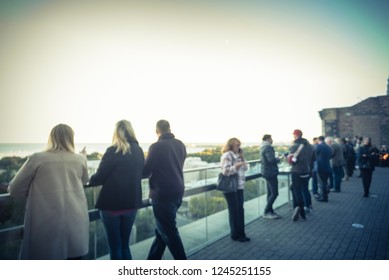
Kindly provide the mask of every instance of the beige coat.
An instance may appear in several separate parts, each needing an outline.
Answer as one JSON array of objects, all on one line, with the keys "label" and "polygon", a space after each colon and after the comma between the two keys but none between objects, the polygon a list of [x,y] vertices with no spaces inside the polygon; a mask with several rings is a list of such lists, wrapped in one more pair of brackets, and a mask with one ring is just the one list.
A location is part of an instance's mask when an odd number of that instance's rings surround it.
[{"label": "beige coat", "polygon": [[85,157],[78,154],[60,151],[62,152],[43,152],[32,155],[20,169],[11,183],[8,190],[12,196],[27,196],[24,230],[24,236],[20,255],[20,259],[64,259],[82,256],[88,253],[89,237],[89,221],[86,198],[83,187],[88,181],[87,163]]}]

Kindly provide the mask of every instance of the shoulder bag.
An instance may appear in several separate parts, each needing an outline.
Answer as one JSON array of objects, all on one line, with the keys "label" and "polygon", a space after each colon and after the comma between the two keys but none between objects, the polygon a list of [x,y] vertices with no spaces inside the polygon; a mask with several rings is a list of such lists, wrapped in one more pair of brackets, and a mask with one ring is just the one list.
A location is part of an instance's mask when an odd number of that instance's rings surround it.
[{"label": "shoulder bag", "polygon": [[[227,192],[236,192],[238,188],[238,173],[233,174],[229,176],[224,175],[221,173],[219,173],[218,178],[216,185],[216,189],[220,191]],[[234,159],[232,155],[231,154],[232,161],[232,165],[234,165]]]}]

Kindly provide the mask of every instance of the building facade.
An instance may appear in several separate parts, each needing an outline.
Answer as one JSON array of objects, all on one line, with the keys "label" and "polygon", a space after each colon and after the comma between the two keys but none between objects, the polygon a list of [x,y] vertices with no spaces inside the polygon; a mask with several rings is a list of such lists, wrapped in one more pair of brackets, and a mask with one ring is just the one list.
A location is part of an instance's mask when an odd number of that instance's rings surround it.
[{"label": "building facade", "polygon": [[368,136],[372,138],[372,142],[379,147],[382,145],[389,145],[389,78],[388,81],[387,94],[382,96],[371,97],[360,102],[350,107],[336,108],[326,108],[319,112],[320,117],[322,121],[322,133],[326,136],[347,137],[362,136],[360,137]]}]

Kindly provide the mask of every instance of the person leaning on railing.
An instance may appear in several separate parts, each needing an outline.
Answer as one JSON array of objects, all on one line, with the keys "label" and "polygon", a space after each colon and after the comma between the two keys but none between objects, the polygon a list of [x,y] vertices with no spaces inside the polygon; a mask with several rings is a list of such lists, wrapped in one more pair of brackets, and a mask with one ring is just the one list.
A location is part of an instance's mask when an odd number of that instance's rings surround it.
[{"label": "person leaning on railing", "polygon": [[54,260],[67,259],[79,259],[88,253],[89,239],[89,221],[87,203],[83,187],[88,181],[87,161],[85,155],[76,154],[74,144],[74,133],[71,127],[64,124],[59,124],[53,128],[49,136],[48,147],[46,151],[34,154],[26,161],[9,185],[8,191],[13,196],[27,196],[24,232],[20,255],[20,259]]},{"label": "person leaning on railing", "polygon": [[101,215],[109,245],[110,258],[114,260],[131,260],[132,257],[129,246],[129,241],[132,228],[137,214],[137,210],[141,205],[141,182],[144,163],[144,154],[136,138],[135,133],[130,122],[126,120],[121,120],[116,124],[113,137],[113,143],[104,154],[97,171],[90,179],[89,186],[95,186],[102,185],[95,207],[101,211]]}]

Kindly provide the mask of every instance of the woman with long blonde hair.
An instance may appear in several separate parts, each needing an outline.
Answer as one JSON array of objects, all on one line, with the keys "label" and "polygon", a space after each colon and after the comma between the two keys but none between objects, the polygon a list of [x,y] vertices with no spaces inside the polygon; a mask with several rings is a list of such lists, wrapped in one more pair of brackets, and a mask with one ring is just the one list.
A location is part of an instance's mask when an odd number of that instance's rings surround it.
[{"label": "woman with long blonde hair", "polygon": [[27,196],[27,200],[23,239],[20,257],[22,259],[38,259],[42,260],[59,259],[76,259],[80,258],[88,253],[89,239],[89,219],[86,199],[83,187],[88,181],[87,162],[85,156],[74,153],[74,133],[72,128],[64,124],[59,124],[51,130],[46,151],[34,154],[29,157],[10,184],[8,190],[12,196]]},{"label": "woman with long blonde hair", "polygon": [[222,150],[221,165],[223,175],[228,176],[238,174],[238,188],[236,192],[225,192],[223,193],[228,206],[230,230],[230,236],[232,240],[243,242],[250,241],[250,238],[246,236],[245,232],[244,211],[244,194],[245,172],[248,169],[247,164],[244,158],[242,149],[240,148],[241,144],[240,140],[236,138],[232,138],[227,141]]},{"label": "woman with long blonde hair", "polygon": [[125,259],[130,260],[132,257],[129,246],[129,240],[132,227],[136,218],[137,210],[141,205],[141,185],[142,173],[144,165],[144,154],[136,138],[134,130],[130,122],[126,120],[117,121],[114,131],[112,144],[104,154],[97,171],[90,179],[89,185],[94,186],[102,185],[95,207],[100,209],[109,247],[111,259]]}]

